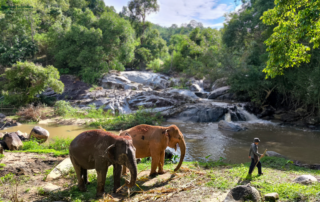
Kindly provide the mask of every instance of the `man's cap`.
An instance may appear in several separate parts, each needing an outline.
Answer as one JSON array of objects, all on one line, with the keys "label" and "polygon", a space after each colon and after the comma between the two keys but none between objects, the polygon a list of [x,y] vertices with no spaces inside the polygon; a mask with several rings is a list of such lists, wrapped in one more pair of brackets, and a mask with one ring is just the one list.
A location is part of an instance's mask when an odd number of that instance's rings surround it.
[{"label": "man's cap", "polygon": [[254,138],[254,142],[260,142],[260,139],[258,138]]}]

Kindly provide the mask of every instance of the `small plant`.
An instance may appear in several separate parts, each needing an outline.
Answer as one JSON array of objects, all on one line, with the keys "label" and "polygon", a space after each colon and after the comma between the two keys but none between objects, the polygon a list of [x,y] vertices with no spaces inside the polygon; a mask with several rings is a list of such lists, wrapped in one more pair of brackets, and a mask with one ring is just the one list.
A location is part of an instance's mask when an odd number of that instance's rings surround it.
[{"label": "small plant", "polygon": [[25,191],[25,193],[28,193],[31,189],[32,188],[27,188]]},{"label": "small plant", "polygon": [[4,158],[4,154],[0,154],[0,159]]},{"label": "small plant", "polygon": [[4,170],[3,169],[6,165],[7,164],[0,163],[0,170]]},{"label": "small plant", "polygon": [[173,155],[172,160],[171,158],[172,163],[177,163],[179,159],[179,155]]},{"label": "small plant", "polygon": [[45,192],[43,187],[38,187],[37,190],[38,195],[45,195]]}]

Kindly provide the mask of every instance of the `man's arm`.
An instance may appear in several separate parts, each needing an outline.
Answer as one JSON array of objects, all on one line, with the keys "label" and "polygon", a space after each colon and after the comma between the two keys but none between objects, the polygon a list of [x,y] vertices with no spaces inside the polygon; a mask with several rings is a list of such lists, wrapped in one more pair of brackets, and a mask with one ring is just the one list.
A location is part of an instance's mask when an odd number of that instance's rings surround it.
[{"label": "man's arm", "polygon": [[251,148],[252,152],[259,157],[261,157],[262,154],[258,153],[256,147],[254,143]]}]

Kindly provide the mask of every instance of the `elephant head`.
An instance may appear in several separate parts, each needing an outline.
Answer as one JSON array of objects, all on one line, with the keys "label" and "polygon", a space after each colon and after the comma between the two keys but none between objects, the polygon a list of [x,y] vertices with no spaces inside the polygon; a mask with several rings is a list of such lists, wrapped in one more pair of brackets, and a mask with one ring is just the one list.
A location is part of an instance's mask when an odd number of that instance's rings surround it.
[{"label": "elephant head", "polygon": [[168,142],[168,146],[175,149],[176,151],[177,147],[177,145],[178,143],[181,151],[181,154],[179,163],[175,169],[173,170],[176,171],[181,167],[181,166],[184,159],[186,150],[186,146],[183,134],[181,132],[177,126],[175,125],[171,125],[165,129],[167,134],[168,134],[169,140]]},{"label": "elephant head", "polygon": [[118,138],[115,144],[112,144],[112,145],[108,147],[106,152],[108,157],[111,161],[111,162],[119,164],[127,167],[130,171],[131,175],[131,179],[129,183],[127,185],[129,188],[135,185],[137,177],[137,173],[136,154],[136,150],[132,143],[131,135],[127,134],[126,135]]}]

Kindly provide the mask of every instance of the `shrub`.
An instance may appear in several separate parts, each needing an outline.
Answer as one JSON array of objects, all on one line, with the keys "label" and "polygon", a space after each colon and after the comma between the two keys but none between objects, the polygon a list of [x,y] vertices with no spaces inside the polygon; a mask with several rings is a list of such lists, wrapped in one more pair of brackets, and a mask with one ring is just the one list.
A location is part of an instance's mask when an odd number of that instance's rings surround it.
[{"label": "shrub", "polygon": [[162,68],[163,64],[163,61],[160,59],[156,59],[152,61],[147,64],[147,69],[153,70],[153,72],[162,72],[163,70],[163,66]]},{"label": "shrub", "polygon": [[18,115],[22,120],[27,121],[36,121],[36,122],[40,121],[40,120],[45,118],[51,114],[51,113],[48,108],[47,109],[45,105],[40,104],[36,106],[35,106],[31,104],[26,107],[21,107],[17,113],[15,114]]},{"label": "shrub", "polygon": [[57,93],[62,93],[64,88],[64,84],[60,81],[59,82],[60,76],[58,70],[52,66],[48,66],[44,68],[31,62],[18,62],[17,64],[13,65],[13,67],[6,70],[4,75],[6,79],[6,82],[3,88],[7,91],[3,93],[7,99],[11,97],[12,104],[16,105],[20,105],[24,104],[29,103],[35,100],[37,95],[41,94],[45,89],[49,87],[53,89]]},{"label": "shrub", "polygon": [[62,100],[61,101],[57,101],[54,106],[54,114],[60,116],[64,116],[71,112],[76,111],[71,105],[70,103]]}]

